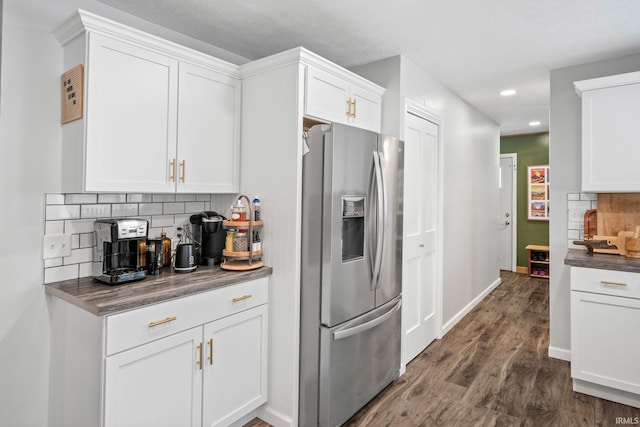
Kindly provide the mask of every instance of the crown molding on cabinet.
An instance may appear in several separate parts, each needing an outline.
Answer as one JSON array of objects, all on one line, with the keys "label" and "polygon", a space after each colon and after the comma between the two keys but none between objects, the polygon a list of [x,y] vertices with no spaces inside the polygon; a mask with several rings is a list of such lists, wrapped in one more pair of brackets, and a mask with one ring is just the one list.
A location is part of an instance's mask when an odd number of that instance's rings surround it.
[{"label": "crown molding on cabinet", "polygon": [[574,87],[577,94],[581,96],[584,91],[627,85],[631,84],[640,83],[640,71],[633,72],[608,76],[584,80],[574,82]]},{"label": "crown molding on cabinet", "polygon": [[128,26],[94,14],[79,8],[76,13],[71,16],[54,31],[55,36],[61,45],[65,45],[70,41],[86,32],[101,34],[112,38],[131,43],[169,55],[183,61],[213,69],[230,77],[239,78],[238,66],[206,54]]},{"label": "crown molding on cabinet", "polygon": [[268,71],[295,64],[301,64],[307,66],[312,66],[335,75],[347,82],[358,86],[380,96],[385,92],[384,88],[348,70],[343,67],[328,60],[302,47],[298,47],[250,62],[239,66],[240,78],[244,78]]}]

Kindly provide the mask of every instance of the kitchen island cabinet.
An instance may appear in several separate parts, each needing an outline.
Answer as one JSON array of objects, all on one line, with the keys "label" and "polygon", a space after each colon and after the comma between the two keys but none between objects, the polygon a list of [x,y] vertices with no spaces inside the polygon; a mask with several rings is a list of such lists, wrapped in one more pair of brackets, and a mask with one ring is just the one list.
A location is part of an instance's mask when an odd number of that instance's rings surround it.
[{"label": "kitchen island cabinet", "polygon": [[[235,274],[248,280],[241,281],[216,267],[208,270],[210,276],[219,272],[233,284],[211,280],[212,290],[198,291],[206,283],[205,272],[194,275],[197,292],[128,310],[97,316],[89,306],[100,305],[101,294],[109,294],[108,285],[98,285],[94,292],[87,290],[86,279],[81,279],[76,294],[69,283],[46,285],[47,292],[60,297],[66,286],[69,296],[51,299],[53,335],[52,354],[56,394],[53,399],[52,425],[77,426],[225,426],[241,418],[267,401],[268,307],[268,285],[270,269]],[[158,297],[161,288],[178,288],[176,282],[189,281],[187,276],[165,272],[158,280],[147,282],[152,300]],[[136,299],[144,281],[122,286],[113,291],[119,296],[106,296],[106,299],[123,299],[129,293]]]},{"label": "kitchen island cabinet", "polygon": [[145,192],[236,193],[239,187],[239,163],[241,86],[236,66],[80,10],[55,33],[64,48],[64,67],[68,69],[78,64],[84,64],[84,110],[82,118],[63,125],[63,192]]},{"label": "kitchen island cabinet", "polygon": [[627,73],[574,82],[575,90],[582,98],[582,192],[640,192],[640,173],[634,153],[635,141],[638,131],[637,118],[640,113],[640,72]]},{"label": "kitchen island cabinet", "polygon": [[[640,274],[633,270],[640,268],[640,260],[630,260],[617,255],[586,255],[578,253],[583,251],[571,250],[564,263],[571,265],[570,277],[571,283],[571,373],[573,380],[573,387],[576,391],[640,408],[640,370],[636,367],[640,356],[640,342],[634,338],[640,328]],[[595,268],[588,268],[589,257],[596,259]],[[630,263],[625,266],[627,259]]]}]

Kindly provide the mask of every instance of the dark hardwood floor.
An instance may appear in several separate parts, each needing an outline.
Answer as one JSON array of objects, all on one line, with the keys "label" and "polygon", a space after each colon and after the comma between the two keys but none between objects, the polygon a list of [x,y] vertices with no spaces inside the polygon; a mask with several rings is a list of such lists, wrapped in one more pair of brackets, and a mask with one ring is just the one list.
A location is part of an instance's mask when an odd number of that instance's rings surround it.
[{"label": "dark hardwood floor", "polygon": [[[406,373],[384,390],[349,420],[344,427],[377,426],[560,426],[614,426],[639,424],[640,409],[573,392],[569,362],[547,357],[549,338],[549,303],[548,280],[535,278],[509,272],[501,272],[502,283],[444,337],[431,343],[420,355],[407,365]],[[269,424],[255,419],[249,426],[263,427]]]}]

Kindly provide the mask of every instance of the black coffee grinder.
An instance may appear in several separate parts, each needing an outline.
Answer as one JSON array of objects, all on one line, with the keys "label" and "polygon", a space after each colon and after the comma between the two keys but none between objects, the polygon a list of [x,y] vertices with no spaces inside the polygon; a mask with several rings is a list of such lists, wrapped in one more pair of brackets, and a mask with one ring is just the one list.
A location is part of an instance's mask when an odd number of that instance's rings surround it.
[{"label": "black coffee grinder", "polygon": [[226,232],[222,226],[223,222],[227,218],[212,211],[205,211],[191,216],[190,220],[193,230],[193,239],[196,244],[196,262],[201,265],[219,265],[222,261],[222,253],[225,243]]}]

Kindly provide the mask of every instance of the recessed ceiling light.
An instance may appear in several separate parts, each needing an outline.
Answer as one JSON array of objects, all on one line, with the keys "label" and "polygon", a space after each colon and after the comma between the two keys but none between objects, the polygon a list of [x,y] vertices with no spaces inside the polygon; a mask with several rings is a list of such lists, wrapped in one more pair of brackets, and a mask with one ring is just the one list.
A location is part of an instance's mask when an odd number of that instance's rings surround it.
[{"label": "recessed ceiling light", "polygon": [[507,89],[500,92],[501,97],[502,96],[511,96],[516,94],[516,90],[512,89]]},{"label": "recessed ceiling light", "polygon": [[538,126],[542,123],[539,121],[531,121],[530,123],[529,121],[529,126]]}]

